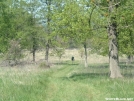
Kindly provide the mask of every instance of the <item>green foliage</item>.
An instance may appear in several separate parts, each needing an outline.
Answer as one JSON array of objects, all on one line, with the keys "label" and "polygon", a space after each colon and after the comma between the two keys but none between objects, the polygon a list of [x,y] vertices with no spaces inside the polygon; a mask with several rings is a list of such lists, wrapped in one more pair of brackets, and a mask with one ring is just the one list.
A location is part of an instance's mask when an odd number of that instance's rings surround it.
[{"label": "green foliage", "polygon": [[[0,29],[2,33],[1,34],[2,38],[1,36],[1,42],[2,40],[4,44],[5,43],[7,42],[7,43],[7,44],[2,46],[6,46],[8,44],[8,40],[9,41],[13,39],[22,39],[22,43],[24,41],[23,39],[23,35],[26,39],[26,37],[30,37],[32,36],[32,33],[31,36],[30,35],[26,35],[26,33],[30,33],[36,32],[38,28],[39,29],[38,25],[37,25],[35,20],[37,20],[33,17],[36,16],[31,14],[32,13],[28,13],[32,11],[29,10],[29,12],[25,10],[27,9],[29,5],[26,2],[22,1],[14,1],[16,2],[8,1],[3,2],[8,4],[4,6],[2,12],[2,16],[0,16],[2,18],[0,19],[2,23],[1,22],[1,26]],[[30,31],[35,30],[32,32]],[[6,42],[4,42],[5,39]]]},{"label": "green foliage", "polygon": [[[61,48],[67,48],[69,47],[74,48],[79,47],[84,44],[85,44],[92,49],[92,52],[98,53],[104,55],[108,54],[108,41],[107,26],[113,22],[117,23],[118,41],[119,46],[119,50],[121,54],[132,55],[134,54],[134,30],[133,28],[134,24],[134,20],[133,22],[134,16],[133,11],[134,1],[132,0],[126,1],[128,0],[112,0],[114,9],[111,14],[108,7],[111,0],[54,0],[32,0],[28,1],[20,0],[1,0],[0,3],[1,10],[0,11],[0,48],[0,52],[5,53],[8,51],[10,44],[10,40],[19,40],[22,49],[27,49],[31,51],[31,52],[35,52],[42,45],[44,49],[45,44],[49,44],[50,48],[60,47]],[[60,57],[59,53],[59,49],[56,54]],[[113,17],[116,19],[111,19]]]},{"label": "green foliage", "polygon": [[[94,20],[95,29],[98,29],[95,31],[93,31],[94,35],[93,39],[91,40],[92,42],[92,47],[94,52],[101,53],[103,55],[107,54],[108,52],[108,40],[107,29],[108,24],[112,23],[112,22],[117,24],[117,28],[118,40],[119,52],[122,54],[132,55],[134,53],[133,50],[133,26],[133,11],[134,11],[133,7],[134,3],[133,0],[128,1],[124,0],[112,0],[114,1],[106,0],[91,0],[90,3],[91,5],[95,5],[97,6],[95,10],[94,15],[96,12],[96,17],[97,17],[96,21]],[[110,2],[114,3],[113,4],[114,11],[111,14],[109,11],[108,7]],[[112,20],[110,19],[114,17],[116,19]]]},{"label": "green foliage", "polygon": [[134,39],[134,35],[133,32],[134,34],[133,25],[134,25],[133,22],[134,17],[133,14],[134,9],[133,8],[134,2],[131,0],[130,1],[125,3],[126,4],[118,9],[122,11],[123,12],[118,12],[117,16],[118,20],[117,20],[119,24],[118,28],[119,34],[119,46],[120,52],[121,54],[132,55],[134,54],[134,48],[133,41],[134,43],[133,37]]},{"label": "green foliage", "polygon": [[52,26],[55,30],[54,31],[61,36],[63,37],[61,38],[76,40],[73,42],[81,43],[88,39],[90,35],[89,30],[90,29],[89,26],[88,20],[89,16],[84,8],[84,5],[79,6],[79,2],[71,1],[66,1],[66,5],[65,3],[63,10],[62,8],[62,12],[60,11],[54,11],[56,12],[53,16],[52,18],[53,22]]},{"label": "green foliage", "polygon": [[12,17],[12,13],[8,11],[8,7],[5,3],[5,1],[1,1],[3,2],[0,2],[1,7],[0,14],[1,12],[0,17],[0,37],[1,35],[0,40],[0,44],[1,42],[0,47],[0,52],[4,52],[7,51],[8,47],[8,42],[10,39],[11,38],[12,38],[11,32],[12,34],[12,28],[11,30],[12,26],[11,21]]}]

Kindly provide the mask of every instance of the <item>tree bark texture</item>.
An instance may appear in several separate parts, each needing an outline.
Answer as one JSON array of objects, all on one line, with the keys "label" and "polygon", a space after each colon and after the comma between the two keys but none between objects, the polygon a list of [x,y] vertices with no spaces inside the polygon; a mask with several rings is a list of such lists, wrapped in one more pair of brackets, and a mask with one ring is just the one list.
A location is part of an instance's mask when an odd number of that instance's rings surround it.
[{"label": "tree bark texture", "polygon": [[35,50],[33,50],[33,62],[35,62]]},{"label": "tree bark texture", "polygon": [[[117,39],[118,35],[117,30],[117,26],[116,22],[115,17],[111,17],[110,20],[110,22],[108,26],[108,30],[109,42],[109,59],[110,73],[110,77],[113,78],[117,78],[122,77],[121,72],[120,74],[120,70],[118,58],[118,37]],[[114,1],[110,1],[109,4],[109,11],[112,15],[112,13],[114,9],[113,5]]]},{"label": "tree bark texture", "polygon": [[45,59],[48,64],[49,51],[49,43],[46,44],[46,48]]},{"label": "tree bark texture", "polygon": [[88,58],[87,53],[87,47],[85,42],[84,46],[85,58],[85,67],[88,67],[87,56]]}]

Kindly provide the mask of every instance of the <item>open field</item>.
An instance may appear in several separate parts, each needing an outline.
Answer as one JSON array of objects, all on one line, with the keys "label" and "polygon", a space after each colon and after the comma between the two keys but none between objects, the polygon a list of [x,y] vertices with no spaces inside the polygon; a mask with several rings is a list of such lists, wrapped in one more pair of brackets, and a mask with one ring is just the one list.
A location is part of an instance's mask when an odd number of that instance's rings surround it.
[{"label": "open field", "polygon": [[[65,52],[61,58],[62,61],[60,62],[65,61],[71,60],[71,58],[73,55],[76,61],[80,61],[82,64],[84,60],[84,56],[83,55],[82,59],[80,53],[78,49],[66,49]],[[95,54],[90,54],[88,51],[88,62],[89,64],[96,63],[107,63],[109,62],[108,57],[109,56],[103,56]],[[36,54],[36,60],[35,58],[36,62],[43,61],[44,61],[45,57],[45,50],[41,50],[43,51],[37,51]],[[52,50],[50,50],[50,55],[49,60],[51,63],[55,62],[59,62],[59,57],[58,57],[54,55],[52,55]],[[32,61],[32,53],[31,53],[28,51],[26,51],[25,54],[26,57],[23,59],[22,60],[22,61],[26,61],[28,62]],[[126,62],[126,57],[124,56],[118,59],[120,59],[120,62]],[[82,54],[84,55],[84,53]]]},{"label": "open field", "polygon": [[[84,68],[84,67],[80,59],[81,58],[76,59],[73,64],[70,60],[70,56],[73,55],[69,52],[71,55],[64,55],[63,57],[63,61],[57,64],[56,62],[58,62],[58,58],[51,57],[51,59],[53,63],[52,67],[50,69],[40,68],[39,69],[39,64],[32,64],[19,66],[19,69],[17,66],[13,67],[6,67],[8,68],[2,67],[0,69],[0,101],[106,101],[108,97],[109,98],[117,98],[124,99],[123,101],[127,101],[126,97],[127,99],[128,97],[129,101],[133,101],[134,99],[134,68],[133,64],[126,66],[126,64],[122,63],[120,63],[121,71],[124,76],[124,78],[116,79],[110,79],[109,76],[109,72],[108,63],[103,61],[104,58],[104,60],[108,57],[96,56],[98,55],[93,55],[92,59],[94,59],[94,61],[99,61],[95,63],[94,62],[90,63],[88,68]],[[44,54],[41,53],[37,54],[37,61],[43,59],[43,55]],[[75,55],[73,56],[78,57],[78,53],[76,56]],[[110,101],[114,101],[114,99],[113,100]]]},{"label": "open field", "polygon": [[96,65],[92,64],[89,68],[84,68],[76,62],[73,66],[71,63],[66,64],[62,65],[57,65],[56,68],[49,69],[33,68],[3,68],[0,69],[0,101],[52,101],[105,101],[105,98],[133,98],[134,92],[134,86],[133,88],[134,82],[134,75],[129,72],[126,72],[126,77],[122,79],[110,79],[109,77],[107,64],[100,64]]}]

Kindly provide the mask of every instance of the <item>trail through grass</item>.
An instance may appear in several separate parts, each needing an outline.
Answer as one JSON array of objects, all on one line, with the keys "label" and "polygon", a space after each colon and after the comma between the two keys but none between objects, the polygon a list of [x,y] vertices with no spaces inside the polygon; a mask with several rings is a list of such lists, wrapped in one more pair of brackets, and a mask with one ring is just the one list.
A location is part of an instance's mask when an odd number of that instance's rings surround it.
[{"label": "trail through grass", "polygon": [[102,68],[97,68],[100,66],[98,65],[97,65],[96,69],[94,65],[89,68],[85,68],[79,65],[75,65],[69,66],[71,65],[66,65],[59,69],[57,70],[52,73],[49,87],[48,91],[49,93],[47,94],[48,96],[46,100],[47,101],[103,101],[107,100],[104,98],[132,98],[134,94],[134,90],[133,85],[134,83],[133,78],[129,78],[119,79],[114,80],[109,78],[108,70],[109,69],[105,67],[108,65],[104,66],[102,64]]},{"label": "trail through grass", "polygon": [[57,65],[53,68],[47,71],[45,69],[41,69],[39,68],[27,70],[28,69],[15,69],[17,68],[7,69],[1,68],[0,71],[0,101],[106,101],[106,98],[133,98],[134,93],[134,89],[133,84],[134,86],[134,80],[133,76],[128,78],[116,79],[110,79],[108,73],[109,69],[107,68],[107,64],[99,65],[90,65],[89,68],[85,68],[81,65],[76,64],[70,65],[72,64],[63,64],[61,65]]}]

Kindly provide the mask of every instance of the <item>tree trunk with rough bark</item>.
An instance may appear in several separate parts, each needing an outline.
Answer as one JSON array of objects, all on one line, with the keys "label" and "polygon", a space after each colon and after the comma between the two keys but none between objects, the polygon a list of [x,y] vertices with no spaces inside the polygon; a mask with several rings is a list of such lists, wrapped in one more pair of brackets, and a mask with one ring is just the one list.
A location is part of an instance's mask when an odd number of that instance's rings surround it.
[{"label": "tree trunk with rough bark", "polygon": [[48,65],[48,63],[49,51],[49,42],[48,44],[47,42],[46,47],[45,59]]},{"label": "tree trunk with rough bark", "polygon": [[84,50],[85,56],[84,55],[85,59],[85,67],[88,67],[87,56],[88,58],[87,53],[87,47],[85,42],[84,46]]},{"label": "tree trunk with rough bark", "polygon": [[118,57],[118,48],[117,39],[117,35],[115,34],[117,34],[115,30],[112,28],[114,28],[113,24],[111,27],[110,25],[109,32],[109,60],[110,72],[110,76],[111,78],[115,78],[122,77],[121,73],[120,72],[119,64]]},{"label": "tree trunk with rough bark", "polygon": [[33,62],[35,62],[35,50],[33,50]]},{"label": "tree trunk with rough bark", "polygon": [[[120,70],[118,58],[118,40],[117,36],[118,38],[117,27],[116,20],[116,16],[111,16],[113,17],[110,17],[110,22],[108,26],[108,30],[109,42],[109,59],[110,73],[110,77],[113,78],[117,78],[122,77]],[[109,11],[111,14],[112,15],[112,12],[113,14],[115,7],[114,9],[113,3],[114,5],[114,1],[109,1]]]}]

